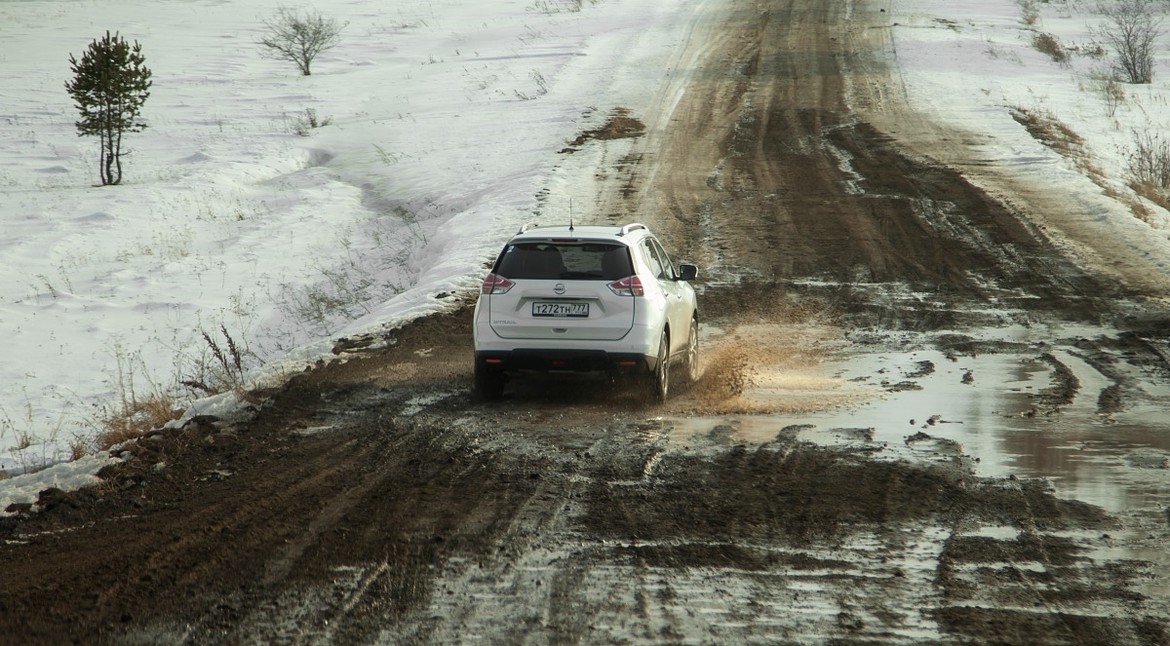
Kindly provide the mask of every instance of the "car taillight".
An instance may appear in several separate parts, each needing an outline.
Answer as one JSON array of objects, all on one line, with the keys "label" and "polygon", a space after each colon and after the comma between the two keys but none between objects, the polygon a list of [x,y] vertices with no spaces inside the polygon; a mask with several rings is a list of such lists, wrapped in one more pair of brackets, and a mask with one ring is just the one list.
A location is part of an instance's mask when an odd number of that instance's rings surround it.
[{"label": "car taillight", "polygon": [[639,277],[635,275],[608,284],[609,289],[619,296],[626,296],[639,297],[644,296],[644,289],[641,281]]},{"label": "car taillight", "polygon": [[490,272],[485,278],[480,289],[482,294],[503,294],[507,292],[514,286],[513,282],[503,277]]}]

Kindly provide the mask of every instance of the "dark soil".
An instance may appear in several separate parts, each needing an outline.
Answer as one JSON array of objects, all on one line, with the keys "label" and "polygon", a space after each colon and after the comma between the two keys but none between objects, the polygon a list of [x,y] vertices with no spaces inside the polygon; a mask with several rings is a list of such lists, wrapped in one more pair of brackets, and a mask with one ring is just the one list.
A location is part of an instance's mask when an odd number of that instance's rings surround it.
[{"label": "dark soil", "polygon": [[[0,519],[0,642],[16,644],[120,643],[827,643],[1170,644],[1165,604],[1146,595],[1150,563],[1097,557],[1121,535],[1122,520],[1083,502],[1058,499],[1044,481],[976,478],[958,453],[922,463],[896,459],[862,427],[842,447],[815,446],[796,439],[803,426],[778,426],[768,442],[740,443],[729,425],[679,440],[676,428],[696,410],[741,394],[752,383],[761,355],[729,346],[711,351],[704,379],[664,407],[652,407],[619,389],[573,379],[511,384],[503,402],[476,405],[470,397],[470,301],[443,315],[336,343],[336,357],[266,393],[235,419],[197,418],[180,430],[156,431],[121,450],[99,486],[72,494],[49,489],[31,509]],[[738,324],[791,325],[815,318],[839,326],[859,344],[926,343],[920,333],[956,330],[929,341],[951,357],[1023,350],[1062,377],[1036,401],[1049,412],[1075,402],[1080,386],[1057,357],[1032,344],[989,344],[960,331],[991,323],[1039,321],[1111,322],[1121,334],[1082,341],[1085,361],[1117,376],[1118,387],[1099,399],[1102,413],[1121,411],[1134,386],[1128,365],[1165,380],[1170,318],[1116,281],[1096,275],[1065,255],[1021,212],[882,126],[901,106],[845,99],[845,76],[888,84],[875,9],[814,0],[729,2],[711,42],[678,45],[710,47],[674,112],[614,115],[608,130],[585,134],[574,146],[633,145],[598,208],[604,218],[645,220],[685,257],[704,267],[701,302],[705,323],[732,329]],[[906,382],[932,375],[936,365],[919,361]],[[900,112],[901,128],[933,127]],[[931,298],[905,299],[906,289]]]}]

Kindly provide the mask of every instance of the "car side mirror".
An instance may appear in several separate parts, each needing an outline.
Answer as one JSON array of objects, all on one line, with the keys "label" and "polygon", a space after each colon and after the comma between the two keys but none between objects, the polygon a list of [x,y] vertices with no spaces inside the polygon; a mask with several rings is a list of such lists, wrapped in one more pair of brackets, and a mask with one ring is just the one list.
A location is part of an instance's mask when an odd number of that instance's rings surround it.
[{"label": "car side mirror", "polygon": [[698,269],[696,265],[683,263],[679,267],[679,280],[686,281],[691,281],[696,279],[698,275]]}]

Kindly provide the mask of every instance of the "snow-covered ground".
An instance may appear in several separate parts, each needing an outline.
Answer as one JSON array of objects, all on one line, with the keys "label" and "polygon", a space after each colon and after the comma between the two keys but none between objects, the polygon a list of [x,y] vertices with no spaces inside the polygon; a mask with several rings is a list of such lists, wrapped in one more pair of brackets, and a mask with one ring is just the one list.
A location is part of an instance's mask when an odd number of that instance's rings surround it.
[{"label": "snow-covered ground", "polygon": [[[473,290],[505,235],[526,221],[562,221],[570,205],[590,205],[596,151],[559,154],[565,143],[624,106],[637,116],[673,72],[675,47],[691,32],[688,25],[723,0],[397,0],[393,3],[317,0],[312,7],[346,25],[339,46],[319,56],[310,77],[299,76],[291,63],[265,58],[256,42],[280,0],[27,0],[0,2],[0,181],[0,333],[7,342],[7,359],[0,366],[0,469],[13,473],[65,459],[92,439],[103,414],[127,397],[170,391],[182,398],[199,394],[175,386],[218,367],[205,336],[225,348],[229,339],[243,350],[247,380],[272,379],[328,353],[333,340],[443,309],[454,295]],[[989,158],[1033,181],[1084,193],[1097,209],[1092,218],[1170,274],[1170,220],[1156,207],[1144,223],[1058,155],[1033,140],[1009,112],[1018,107],[1054,118],[1084,138],[1084,150],[1115,189],[1123,193],[1134,132],[1169,133],[1170,68],[1160,51],[1152,86],[1124,86],[1125,100],[1109,106],[1096,79],[1111,59],[1094,56],[1095,2],[876,0],[888,13],[903,84],[914,105],[935,118],[985,135]],[[76,113],[64,88],[71,75],[68,60],[109,29],[141,43],[155,82],[142,114],[150,128],[127,136],[124,184],[97,188],[97,142],[75,134]],[[106,460],[100,455],[0,482],[0,511],[50,485],[66,487],[82,482]],[[1032,46],[1036,33],[1052,34],[1071,54],[1061,65]],[[325,126],[306,129],[309,111]]]}]

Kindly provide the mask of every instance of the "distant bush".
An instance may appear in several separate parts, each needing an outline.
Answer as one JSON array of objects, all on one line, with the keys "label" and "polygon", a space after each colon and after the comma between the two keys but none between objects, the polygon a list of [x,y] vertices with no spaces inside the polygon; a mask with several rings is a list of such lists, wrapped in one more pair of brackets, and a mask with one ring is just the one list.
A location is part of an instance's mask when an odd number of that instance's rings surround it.
[{"label": "distant bush", "polygon": [[1134,131],[1135,146],[1129,155],[1130,188],[1137,194],[1170,211],[1170,142],[1161,136],[1147,131],[1138,132]]},{"label": "distant bush", "polygon": [[259,42],[272,57],[293,62],[304,76],[311,76],[311,64],[320,53],[336,46],[340,40],[340,34],[345,25],[339,23],[334,19],[325,18],[318,12],[308,12],[302,13],[286,8],[279,8],[275,17],[264,22],[266,32]]},{"label": "distant bush", "polygon": [[1098,10],[1106,19],[1106,24],[1099,29],[1100,36],[1114,49],[1117,60],[1115,64],[1129,82],[1135,84],[1148,84],[1152,82],[1153,74],[1154,43],[1161,36],[1164,10],[1155,0],[1115,0],[1098,4]]},{"label": "distant bush", "polygon": [[1099,73],[1092,73],[1088,76],[1105,104],[1108,116],[1114,116],[1119,106],[1127,101],[1126,91],[1114,71]]},{"label": "distant bush", "polygon": [[311,108],[306,108],[303,114],[299,114],[292,118],[290,128],[293,133],[306,138],[314,129],[332,124],[331,117],[319,118],[315,109]]},{"label": "distant bush", "polygon": [[1037,6],[1036,0],[1018,0],[1018,4],[1021,10],[1021,21],[1027,26],[1033,26],[1039,21],[1039,10]]},{"label": "distant bush", "polygon": [[1170,143],[1160,135],[1146,131],[1134,132],[1135,150],[1130,154],[1129,169],[1132,177],[1139,182],[1151,184],[1163,189],[1170,188]]},{"label": "distant bush", "polygon": [[1058,39],[1053,35],[1046,33],[1038,33],[1033,36],[1033,47],[1037,50],[1049,56],[1053,61],[1062,65],[1068,65],[1070,57],[1068,53],[1063,47]]}]

